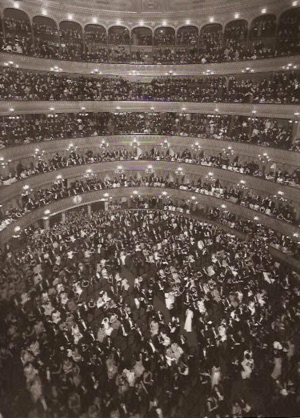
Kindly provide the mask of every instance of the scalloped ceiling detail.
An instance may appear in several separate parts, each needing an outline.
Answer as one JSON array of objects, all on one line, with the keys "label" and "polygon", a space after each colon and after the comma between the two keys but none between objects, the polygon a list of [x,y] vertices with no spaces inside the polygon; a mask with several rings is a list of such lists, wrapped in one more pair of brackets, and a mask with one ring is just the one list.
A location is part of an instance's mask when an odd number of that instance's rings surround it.
[{"label": "scalloped ceiling detail", "polygon": [[[170,14],[175,13],[202,12],[214,11],[218,13],[223,9],[227,11],[230,7],[233,11],[237,11],[243,8],[247,8],[252,7],[260,9],[269,5],[274,5],[281,0],[268,0],[264,1],[260,0],[35,0],[35,2],[45,6],[53,6],[71,10],[75,12],[77,8],[94,11],[96,13],[100,11],[108,11],[130,13],[157,14],[163,12]],[[29,0],[25,0],[24,3],[34,3],[34,1]]]}]

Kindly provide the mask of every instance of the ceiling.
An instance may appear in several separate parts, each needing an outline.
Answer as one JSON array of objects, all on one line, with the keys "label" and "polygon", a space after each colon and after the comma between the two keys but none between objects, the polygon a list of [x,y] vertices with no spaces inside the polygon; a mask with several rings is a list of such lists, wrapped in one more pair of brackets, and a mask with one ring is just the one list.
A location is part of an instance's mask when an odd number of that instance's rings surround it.
[{"label": "ceiling", "polygon": [[254,8],[259,12],[263,7],[274,7],[280,3],[287,3],[287,0],[23,0],[24,3],[33,3],[42,5],[48,7],[60,8],[61,10],[65,10],[76,13],[81,11],[84,13],[99,13],[99,11],[105,11],[118,12],[123,15],[146,15],[161,16],[162,18],[166,15],[173,15],[183,14],[187,17],[193,17],[193,13],[200,14],[206,14],[210,13],[219,14],[223,12],[247,10]]}]

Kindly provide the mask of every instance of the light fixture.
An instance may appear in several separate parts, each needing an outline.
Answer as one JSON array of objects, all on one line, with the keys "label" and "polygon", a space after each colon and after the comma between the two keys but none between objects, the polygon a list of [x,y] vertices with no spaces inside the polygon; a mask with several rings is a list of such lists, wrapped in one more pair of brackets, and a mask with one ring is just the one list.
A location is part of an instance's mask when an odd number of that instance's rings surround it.
[{"label": "light fixture", "polygon": [[214,21],[214,17],[210,17],[209,20],[210,23],[213,23]]},{"label": "light fixture", "polygon": [[184,173],[184,172],[182,167],[178,167],[175,172],[175,174],[180,176],[185,174]]},{"label": "light fixture", "polygon": [[256,110],[252,110],[252,114],[256,114],[258,112]]},{"label": "light fixture", "polygon": [[62,175],[57,175],[56,178],[57,180],[61,180],[62,179]]},{"label": "light fixture", "polygon": [[265,9],[264,7],[261,11],[262,14],[265,14],[267,11],[266,7]]},{"label": "light fixture", "polygon": [[136,148],[140,145],[140,141],[139,143],[135,137],[131,143],[131,146],[135,148]]},{"label": "light fixture", "polygon": [[148,165],[145,171],[146,174],[153,174],[154,173],[153,166],[152,165]]},{"label": "light fixture", "polygon": [[222,204],[221,207],[222,209],[226,209],[227,206],[224,204]]},{"label": "light fixture", "polygon": [[97,17],[93,17],[93,23],[96,24],[98,23],[98,21]]},{"label": "light fixture", "polygon": [[190,25],[191,24],[191,20],[189,19],[187,19],[186,22],[187,25]]},{"label": "light fixture", "polygon": [[167,21],[165,20],[163,20],[162,25],[165,26],[167,25]]},{"label": "light fixture", "polygon": [[166,193],[168,192],[164,191],[163,190],[162,195],[166,196],[168,194]]},{"label": "light fixture", "polygon": [[23,188],[24,190],[28,190],[29,189],[29,185],[24,185]]},{"label": "light fixture", "polygon": [[235,19],[237,19],[241,16],[240,15],[239,13],[235,13],[234,16]]},{"label": "light fixture", "polygon": [[196,197],[194,196],[191,197],[192,200],[196,200]]},{"label": "light fixture", "polygon": [[121,20],[119,19],[116,20],[116,25],[121,25]]},{"label": "light fixture", "polygon": [[50,210],[48,209],[47,208],[44,212],[45,215],[49,215],[50,214]]},{"label": "light fixture", "polygon": [[137,195],[138,193],[137,189],[136,191],[135,189],[133,192],[134,195]]},{"label": "light fixture", "polygon": [[20,232],[21,229],[20,226],[16,226],[14,229],[15,234],[16,233]]},{"label": "light fixture", "polygon": [[108,147],[108,143],[104,140],[103,139],[99,145],[99,147],[103,149],[103,148],[107,148]]},{"label": "light fixture", "polygon": [[19,9],[20,6],[18,2],[16,1],[14,1],[14,8]]},{"label": "light fixture", "polygon": [[109,193],[104,193],[103,197],[104,196],[105,197],[109,197]]},{"label": "light fixture", "polygon": [[144,26],[144,20],[140,20],[139,23],[140,26]]},{"label": "light fixture", "polygon": [[298,5],[298,1],[293,1],[292,6],[295,7]]},{"label": "light fixture", "polygon": [[117,167],[115,171],[115,173],[120,175],[123,174],[124,174],[124,170],[122,166],[120,165],[118,166]]},{"label": "light fixture", "polygon": [[14,112],[15,109],[14,108],[10,108],[9,110],[10,112]]},{"label": "light fixture", "polygon": [[81,110],[86,110],[86,107],[81,107]]},{"label": "light fixture", "polygon": [[49,109],[50,111],[54,111],[56,109],[54,107],[50,107]]},{"label": "light fixture", "polygon": [[198,141],[196,142],[192,145],[192,149],[196,151],[200,151],[202,147],[200,146]]},{"label": "light fixture", "polygon": [[170,147],[170,144],[167,140],[166,138],[160,145],[162,148],[166,149]]},{"label": "light fixture", "polygon": [[258,158],[262,163],[266,163],[270,161],[271,159],[268,155],[267,153],[262,153],[264,154],[260,154],[259,153]]},{"label": "light fixture", "polygon": [[258,221],[259,219],[256,215],[254,218],[255,221]]},{"label": "light fixture", "polygon": [[73,20],[73,15],[72,14],[68,14],[68,20]]},{"label": "light fixture", "polygon": [[43,16],[47,16],[48,12],[47,14],[47,10],[43,9],[42,8],[42,12],[41,12]]}]

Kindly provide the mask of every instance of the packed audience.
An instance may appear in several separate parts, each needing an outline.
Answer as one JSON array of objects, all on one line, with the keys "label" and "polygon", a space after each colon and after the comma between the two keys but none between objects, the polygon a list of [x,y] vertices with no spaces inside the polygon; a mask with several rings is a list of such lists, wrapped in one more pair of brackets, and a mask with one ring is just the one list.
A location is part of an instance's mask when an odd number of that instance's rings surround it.
[{"label": "packed audience", "polygon": [[8,201],[6,209],[0,208],[0,230],[4,229],[11,223],[35,209],[41,207],[58,200],[94,191],[107,189],[133,187],[154,187],[170,189],[177,189],[211,196],[243,206],[264,214],[295,225],[299,224],[296,212],[296,207],[293,202],[289,201],[280,195],[272,196],[265,193],[261,195],[247,189],[240,184],[222,185],[222,181],[214,177],[212,173],[202,178],[200,177],[196,180],[191,179],[189,175],[183,172],[165,171],[163,177],[154,173],[148,174],[143,173],[127,176],[123,170],[123,174],[113,173],[111,178],[107,172],[103,179],[103,174],[88,173],[83,177],[69,182],[60,175],[57,179],[51,186],[33,190],[28,185],[24,186],[19,207],[15,207]]},{"label": "packed audience", "polygon": [[[15,18],[6,16],[4,19],[5,35],[0,44],[2,51],[46,58],[82,61],[100,62],[113,62],[124,63],[129,62],[175,64],[212,63],[234,61],[253,60],[288,55],[294,55],[299,53],[298,27],[300,22],[299,9],[295,9],[280,16],[277,32],[276,19],[271,16],[255,19],[251,26],[249,42],[247,38],[248,30],[247,22],[241,19],[227,24],[223,32],[221,25],[213,24],[204,26],[198,36],[198,29],[188,26],[179,29],[176,36],[173,29],[164,27],[156,29],[154,35],[133,30],[131,38],[127,28],[118,26],[110,29],[108,35],[102,26],[89,25],[85,28],[84,37],[80,27],[61,25],[58,31],[54,21],[50,22],[35,20],[31,28],[30,23],[28,19]],[[116,55],[107,45],[129,45],[154,46],[151,51],[146,52],[142,49],[137,52],[121,48]],[[184,50],[181,46],[188,46]]]},{"label": "packed audience", "polygon": [[73,74],[60,74],[53,72],[41,72],[15,69],[2,67],[0,75],[0,84],[1,88],[0,95],[0,100],[52,100],[115,101],[140,100],[192,102],[201,102],[258,103],[287,104],[298,104],[300,100],[299,86],[300,78],[299,72],[281,72],[268,74],[262,79],[248,78],[248,75],[236,77],[216,76],[194,77],[162,77],[154,78],[149,82],[131,82],[122,77],[110,76],[84,76]]},{"label": "packed audience", "polygon": [[1,305],[3,312],[0,321],[2,333],[1,350],[2,372],[0,378],[2,395],[0,410],[3,417],[61,417],[100,418],[200,416],[206,417],[295,416],[299,408],[299,276],[284,265],[271,258],[265,241],[258,237],[242,242],[209,223],[190,219],[169,212],[145,211],[96,212],[89,216],[82,211],[67,214],[65,221],[54,226],[50,230],[28,229],[21,249],[8,248],[1,255]]},{"label": "packed audience", "polygon": [[300,141],[298,137],[293,140],[293,124],[284,119],[254,118],[242,116],[176,113],[172,112],[165,113],[147,112],[149,113],[133,112],[95,113],[51,113],[47,115],[18,115],[4,116],[0,121],[0,149],[11,146],[51,140],[107,135],[146,134],[202,138],[247,143],[261,146],[278,148],[300,152]]},{"label": "packed audience", "polygon": [[254,160],[246,162],[242,162],[238,154],[231,158],[231,151],[225,149],[221,152],[215,155],[208,155],[208,151],[186,149],[180,152],[176,152],[168,150],[162,150],[160,146],[154,146],[150,151],[137,150],[137,147],[118,147],[114,149],[109,149],[106,146],[95,153],[92,149],[85,151],[78,149],[72,144],[69,150],[64,154],[57,152],[53,157],[48,158],[37,148],[30,164],[26,165],[21,161],[10,171],[6,174],[0,174],[0,186],[8,186],[19,180],[22,180],[32,176],[58,170],[69,167],[106,162],[135,160],[146,161],[167,161],[172,162],[194,164],[227,170],[244,175],[248,175],[275,182],[279,184],[294,187],[300,187],[300,168],[294,169],[291,173],[276,165],[265,170],[259,160]]}]

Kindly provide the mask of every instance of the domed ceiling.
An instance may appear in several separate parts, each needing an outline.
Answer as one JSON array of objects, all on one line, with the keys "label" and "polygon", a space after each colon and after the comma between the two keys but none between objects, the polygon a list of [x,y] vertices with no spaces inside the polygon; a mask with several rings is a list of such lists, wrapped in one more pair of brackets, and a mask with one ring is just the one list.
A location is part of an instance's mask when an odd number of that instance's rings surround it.
[{"label": "domed ceiling", "polygon": [[105,11],[118,12],[121,14],[135,15],[139,14],[146,15],[155,15],[157,18],[162,12],[161,18],[167,15],[185,15],[194,13],[199,14],[205,14],[212,13],[219,14],[223,12],[234,11],[248,10],[252,8],[259,10],[263,7],[274,6],[280,4],[287,4],[287,0],[195,0],[23,0],[19,0],[20,3],[26,4],[37,4],[48,7],[52,7],[75,12],[79,12],[80,8],[83,13]]}]

